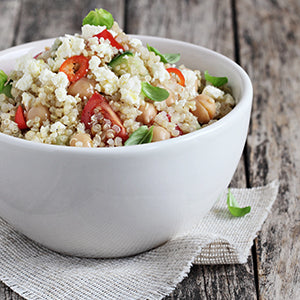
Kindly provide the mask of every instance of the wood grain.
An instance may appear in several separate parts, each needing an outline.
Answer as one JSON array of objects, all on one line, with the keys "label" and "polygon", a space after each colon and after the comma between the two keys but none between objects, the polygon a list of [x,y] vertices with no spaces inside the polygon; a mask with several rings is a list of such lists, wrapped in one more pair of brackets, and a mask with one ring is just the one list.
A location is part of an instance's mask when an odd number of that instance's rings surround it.
[{"label": "wood grain", "polygon": [[[208,47],[221,52],[230,57],[234,57],[234,46],[230,2],[216,1],[177,1],[176,5],[171,1],[138,1],[129,1],[126,10],[126,28],[129,33],[135,33],[161,36],[184,40]],[[171,296],[172,299],[186,297],[196,299],[201,296],[201,298],[212,298],[215,294],[220,300],[223,294],[230,298],[249,295],[255,295],[255,287],[253,277],[253,266],[250,258],[248,264],[244,266],[221,266],[207,267],[195,266],[186,280],[182,282]],[[58,2],[53,3],[41,2],[32,10],[33,1],[27,0],[20,5],[19,12],[20,18],[16,32],[16,44],[39,39],[61,35],[67,32],[72,33],[78,31],[79,21],[94,5],[91,0],[83,9],[80,1],[72,1],[72,10],[65,12],[66,8]],[[120,25],[124,25],[122,11],[124,3],[120,1],[112,7],[102,6],[112,12]],[[245,186],[245,174],[243,160],[241,162],[234,178],[234,186]],[[3,286],[5,299],[11,299],[18,296]],[[238,289],[241,276],[247,278],[246,283],[247,289]],[[57,24],[57,18],[61,18],[63,12],[64,22]],[[211,21],[213,15],[214,26],[209,26]],[[148,15],[145,19],[145,11]],[[252,299],[252,296],[247,298]]]},{"label": "wood grain", "polygon": [[231,58],[234,58],[234,46],[232,22],[231,7],[230,0],[199,1],[195,0],[187,0],[183,1],[179,0],[174,1],[166,0],[165,1],[155,0],[150,1],[146,0],[136,1],[132,0],[128,0],[126,17],[127,23],[126,28],[128,33],[132,33],[165,37],[189,42],[204,46],[219,52]]},{"label": "wood grain", "polygon": [[[277,177],[280,182],[279,195],[270,215],[260,233],[253,251],[254,255],[249,257],[247,265],[194,266],[188,276],[167,299],[257,299],[257,293],[259,299],[300,299],[300,212],[299,208],[300,196],[299,174],[300,166],[299,134],[300,122],[300,75],[299,71],[300,61],[300,0],[202,0],[142,0],[138,1],[128,0],[99,1],[95,0],[72,0],[68,1],[58,0],[47,1],[21,0],[0,0],[0,27],[5,34],[5,38],[0,39],[0,50],[18,44],[80,31],[81,20],[91,9],[103,7],[111,12],[120,25],[129,33],[153,35],[187,41],[213,49],[233,59],[237,57],[252,79],[254,90],[254,104],[246,151],[231,184],[235,187],[246,187],[246,182],[252,186],[262,185]],[[19,300],[24,299],[0,282],[0,300]]]},{"label": "wood grain", "polygon": [[[14,44],[15,34],[18,24],[18,20],[19,14],[21,7],[21,2],[17,0],[2,0],[0,3],[1,18],[0,19],[0,27],[3,32],[5,32],[5,38],[0,38],[0,50],[2,50],[10,47]],[[0,281],[0,300],[21,300],[23,299]]]},{"label": "wood grain", "polygon": [[[234,35],[232,17],[231,5],[230,1],[160,1],[128,1],[126,18],[127,22],[127,32],[132,33],[160,36],[170,38],[182,40],[207,47],[234,58],[235,54],[234,44]],[[256,299],[256,293],[254,277],[254,270],[251,257],[246,265],[221,266],[194,266],[191,271],[187,279],[185,279],[167,299]],[[244,163],[242,159],[233,180],[232,185],[236,187],[246,187]]]},{"label": "wood grain", "polygon": [[[21,6],[21,2],[17,0],[4,0],[0,1],[0,10],[1,14],[0,23],[0,27],[2,32],[0,42],[0,50],[2,50],[8,48],[14,44],[15,35],[18,25],[19,14]],[[4,35],[5,32],[5,37]]]},{"label": "wood grain", "polygon": [[83,18],[87,15],[89,11],[99,7],[99,5],[112,13],[122,26],[123,25],[124,19],[124,1],[120,0],[109,1],[109,0],[102,1],[90,0],[85,1],[77,0],[68,1],[62,0],[41,1],[29,0],[23,0],[22,3],[18,29],[16,33],[16,44],[20,44],[26,42],[60,36],[66,34],[73,34],[80,31]]},{"label": "wood grain", "polygon": [[300,299],[300,216],[299,203],[300,187],[299,183],[300,157],[299,143],[300,109],[299,103],[300,87],[300,77],[299,73],[300,59],[300,1],[264,1],[244,0],[237,2],[239,31],[241,50],[240,54],[242,64],[250,74],[254,87],[254,99],[252,119],[248,141],[249,180],[251,185],[256,186],[261,185],[275,178],[279,178],[280,184],[279,195],[270,215],[263,227],[257,242],[259,286],[259,294],[261,299]]}]

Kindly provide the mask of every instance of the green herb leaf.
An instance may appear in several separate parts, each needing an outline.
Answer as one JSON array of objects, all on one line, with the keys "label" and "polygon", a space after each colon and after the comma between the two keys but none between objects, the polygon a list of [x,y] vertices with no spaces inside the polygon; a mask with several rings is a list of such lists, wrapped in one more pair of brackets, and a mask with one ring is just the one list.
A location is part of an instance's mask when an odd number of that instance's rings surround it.
[{"label": "green herb leaf", "polygon": [[3,70],[0,70],[0,93],[2,93],[6,95],[6,96],[10,98],[12,97],[11,92],[11,87],[12,87],[10,83],[7,83],[8,77]]},{"label": "green herb leaf", "polygon": [[162,55],[167,62],[167,63],[174,64],[180,60],[180,54],[178,53],[174,54],[176,53],[172,54],[167,53]]},{"label": "green herb leaf", "polygon": [[161,54],[158,50],[153,47],[152,47],[148,44],[147,43],[147,47],[149,51],[153,52],[157,55],[160,56],[162,62],[164,63],[168,63],[173,64],[179,61],[180,57],[180,54]]},{"label": "green herb leaf", "polygon": [[90,11],[87,16],[83,19],[82,25],[86,25],[87,24],[97,26],[106,26],[108,30],[109,29],[113,26],[114,20],[112,14],[107,11],[101,8],[102,9],[95,9],[94,11]]},{"label": "green herb leaf", "polygon": [[116,67],[117,65],[122,64],[124,57],[124,56],[128,55],[126,56],[133,56],[133,53],[129,51],[126,51],[116,56],[112,59],[108,65],[112,67]]},{"label": "green herb leaf", "polygon": [[209,81],[213,86],[218,87],[219,87],[227,83],[228,82],[228,78],[226,77],[216,77],[212,76],[207,72],[209,71],[205,71],[204,76],[205,74],[205,80]]},{"label": "green herb leaf", "polygon": [[229,210],[232,215],[237,217],[241,217],[247,214],[251,211],[251,207],[249,206],[241,208],[240,208],[238,203],[237,202],[235,198],[231,192],[229,188],[228,190],[227,197],[227,205]]},{"label": "green herb leaf", "polygon": [[7,82],[8,78],[8,77],[4,71],[2,70],[0,70],[0,91],[2,91],[6,82]]},{"label": "green herb leaf", "polygon": [[145,96],[154,101],[162,101],[168,98],[169,96],[169,92],[165,89],[159,87],[155,87],[150,84],[147,82],[143,82],[141,83],[142,87],[142,91]]},{"label": "green herb leaf", "polygon": [[149,128],[145,125],[140,127],[135,131],[133,132],[124,144],[126,146],[131,145],[135,145],[149,143],[152,141],[153,133],[153,126],[152,126],[148,129]]},{"label": "green herb leaf", "polygon": [[3,87],[5,88],[3,88],[1,93],[5,94],[8,98],[12,98],[11,92],[11,88],[12,88],[11,84],[7,84],[7,85]]}]

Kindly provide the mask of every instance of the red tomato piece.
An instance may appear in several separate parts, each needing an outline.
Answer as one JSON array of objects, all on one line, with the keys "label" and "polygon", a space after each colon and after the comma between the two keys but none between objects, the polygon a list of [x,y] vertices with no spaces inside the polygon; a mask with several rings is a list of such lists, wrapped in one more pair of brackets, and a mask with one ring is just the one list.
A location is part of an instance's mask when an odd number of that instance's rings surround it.
[{"label": "red tomato piece", "polygon": [[167,112],[167,117],[169,122],[171,122],[171,117]]},{"label": "red tomato piece", "polygon": [[166,70],[170,73],[175,73],[178,77],[179,81],[178,83],[183,86],[185,86],[185,80],[184,76],[180,70],[176,68],[167,68]]},{"label": "red tomato piece", "polygon": [[175,129],[179,131],[179,135],[183,135],[183,133],[179,126],[177,124],[175,128]]},{"label": "red tomato piece", "polygon": [[88,71],[89,63],[89,58],[81,55],[77,56],[73,56],[65,60],[63,64],[61,66],[59,70],[59,72],[64,72],[67,76],[69,80],[71,83],[76,81],[85,76]]},{"label": "red tomato piece", "polygon": [[114,38],[110,32],[106,29],[104,30],[100,33],[96,35],[93,36],[98,37],[99,40],[101,37],[105,39],[110,41],[111,45],[112,46],[117,48],[117,49],[125,51],[122,45],[119,44]]},{"label": "red tomato piece", "polygon": [[15,117],[15,121],[17,124],[19,128],[19,129],[23,130],[21,129],[25,129],[29,128],[27,127],[25,119],[24,114],[23,108],[19,105],[16,112]]},{"label": "red tomato piece", "polygon": [[35,59],[36,59],[42,54],[44,53],[42,52],[40,52],[33,57]]},{"label": "red tomato piece", "polygon": [[111,124],[115,125],[119,126],[121,130],[117,135],[123,139],[123,140],[127,140],[128,139],[128,135],[125,128],[122,123],[120,119],[110,106],[105,97],[97,92],[95,92],[86,104],[82,112],[81,118],[81,122],[85,123],[86,128],[90,129],[91,127],[91,118],[94,114],[95,109],[97,108],[101,112],[104,117],[104,118],[108,119],[113,123]]}]

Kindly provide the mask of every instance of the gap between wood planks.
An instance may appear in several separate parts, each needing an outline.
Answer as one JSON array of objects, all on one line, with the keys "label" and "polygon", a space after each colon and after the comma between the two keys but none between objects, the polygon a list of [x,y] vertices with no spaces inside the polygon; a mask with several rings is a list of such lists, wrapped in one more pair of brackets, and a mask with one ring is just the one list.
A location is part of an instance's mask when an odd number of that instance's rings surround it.
[{"label": "gap between wood planks", "polygon": [[17,14],[18,15],[17,18],[16,25],[15,23],[14,35],[12,43],[11,47],[12,46],[16,46],[17,44],[17,37],[20,29],[21,19],[21,15],[22,11],[23,1],[21,1],[19,6],[19,10]]},{"label": "gap between wood planks", "polygon": [[128,25],[129,21],[128,23],[129,13],[129,7],[128,2],[129,2],[128,0],[124,0],[125,3],[124,4],[125,7],[124,12],[124,22],[123,31],[126,33],[128,33]]},{"label": "gap between wood planks", "polygon": [[[240,66],[241,64],[240,50],[239,35],[239,27],[237,15],[238,13],[236,5],[236,0],[231,0],[232,20],[233,31],[234,37],[234,52],[235,60]],[[259,283],[257,259],[257,254],[256,243],[254,240],[251,250],[253,266],[256,292],[257,299],[260,299],[259,292]],[[249,160],[248,145],[248,141],[246,140],[245,146],[243,152],[243,160],[245,172],[246,186],[248,188],[250,188],[250,181]]]}]

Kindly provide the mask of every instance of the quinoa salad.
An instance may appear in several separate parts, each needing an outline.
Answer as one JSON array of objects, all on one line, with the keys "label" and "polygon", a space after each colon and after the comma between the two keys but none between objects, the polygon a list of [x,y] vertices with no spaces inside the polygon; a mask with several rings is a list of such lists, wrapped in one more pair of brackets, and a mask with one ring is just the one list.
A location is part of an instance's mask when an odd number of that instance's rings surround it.
[{"label": "quinoa salad", "polygon": [[214,77],[204,70],[192,70],[180,64],[180,54],[162,53],[150,45],[143,45],[140,40],[126,35],[119,27],[109,12],[103,9],[95,9],[84,18],[81,34],[67,35],[59,38],[42,53],[29,54],[18,59],[11,74],[6,74],[0,69],[0,132],[34,142],[79,147],[119,147],[154,142],[178,137],[198,130],[215,122],[231,111],[236,103],[227,84],[227,77]]}]

